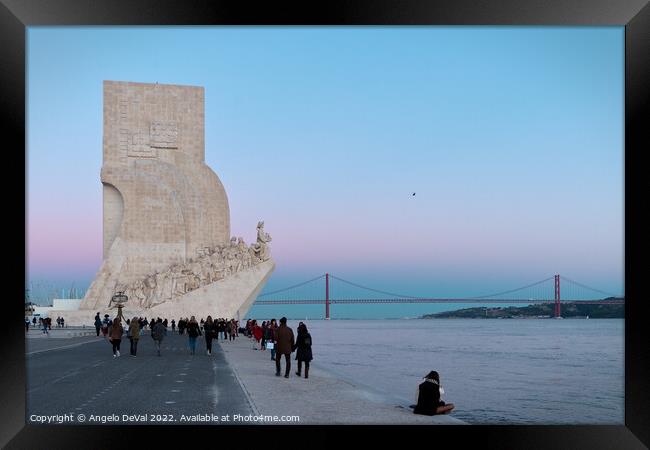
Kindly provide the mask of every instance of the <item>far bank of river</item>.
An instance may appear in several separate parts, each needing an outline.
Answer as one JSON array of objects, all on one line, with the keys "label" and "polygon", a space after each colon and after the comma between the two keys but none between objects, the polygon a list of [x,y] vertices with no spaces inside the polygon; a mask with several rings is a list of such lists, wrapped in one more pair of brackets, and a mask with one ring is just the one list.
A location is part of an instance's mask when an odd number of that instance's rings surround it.
[{"label": "far bank of river", "polygon": [[[476,307],[438,313],[424,315],[420,318],[426,319],[437,318],[502,318],[554,318],[554,303],[543,303],[545,304],[531,305],[523,307]],[[583,304],[571,302],[561,304],[561,318],[585,318],[595,319],[599,318],[618,319],[624,318],[624,304]]]}]

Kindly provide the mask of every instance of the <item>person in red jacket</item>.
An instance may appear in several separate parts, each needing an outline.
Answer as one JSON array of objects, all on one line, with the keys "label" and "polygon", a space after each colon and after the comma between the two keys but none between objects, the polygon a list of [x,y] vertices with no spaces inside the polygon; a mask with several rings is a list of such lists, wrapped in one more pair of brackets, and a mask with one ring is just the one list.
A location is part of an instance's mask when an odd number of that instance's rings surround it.
[{"label": "person in red jacket", "polygon": [[[253,322],[253,335],[256,341],[256,344],[260,344],[260,343],[262,336],[262,329],[257,323],[255,319]],[[255,350],[257,350],[257,348],[255,345]]]}]

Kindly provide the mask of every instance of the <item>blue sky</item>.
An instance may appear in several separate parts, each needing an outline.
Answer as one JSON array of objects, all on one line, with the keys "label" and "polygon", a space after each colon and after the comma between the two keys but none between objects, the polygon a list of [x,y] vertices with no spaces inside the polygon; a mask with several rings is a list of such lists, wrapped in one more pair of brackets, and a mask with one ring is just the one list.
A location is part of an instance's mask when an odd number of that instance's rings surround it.
[{"label": "blue sky", "polygon": [[27,252],[29,279],[88,286],[101,262],[101,216],[102,80],[116,80],[205,86],[206,162],[222,180],[230,201],[232,233],[253,241],[257,221],[263,219],[273,239],[272,251],[278,267],[267,288],[271,290],[328,272],[377,288],[414,295],[452,296],[475,295],[517,287],[558,273],[609,292],[623,293],[623,233],[624,27],[29,27],[27,34],[28,55]]}]

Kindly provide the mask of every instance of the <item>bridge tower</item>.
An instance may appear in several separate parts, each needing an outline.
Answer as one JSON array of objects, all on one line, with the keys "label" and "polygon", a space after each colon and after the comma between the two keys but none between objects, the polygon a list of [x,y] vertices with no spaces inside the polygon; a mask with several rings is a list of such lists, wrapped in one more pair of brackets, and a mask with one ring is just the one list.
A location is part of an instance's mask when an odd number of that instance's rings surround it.
[{"label": "bridge tower", "polygon": [[325,319],[328,320],[330,319],[329,308],[329,273],[326,273],[325,284]]},{"label": "bridge tower", "polygon": [[555,282],[555,318],[559,318],[561,317],[560,296],[560,275],[556,275],[554,276]]}]

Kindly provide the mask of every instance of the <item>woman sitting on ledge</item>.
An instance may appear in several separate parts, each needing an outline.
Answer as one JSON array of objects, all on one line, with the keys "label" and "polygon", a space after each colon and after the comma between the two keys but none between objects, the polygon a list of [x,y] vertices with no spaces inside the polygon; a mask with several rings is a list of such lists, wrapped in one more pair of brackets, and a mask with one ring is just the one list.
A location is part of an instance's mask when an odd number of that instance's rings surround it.
[{"label": "woman sitting on ledge", "polygon": [[440,385],[439,375],[436,371],[432,371],[425,377],[425,381],[419,385],[418,389],[417,404],[414,409],[415,414],[429,415],[444,414],[448,414],[454,407],[453,403],[447,404],[443,401],[440,400],[441,394],[444,394],[444,391]]}]

